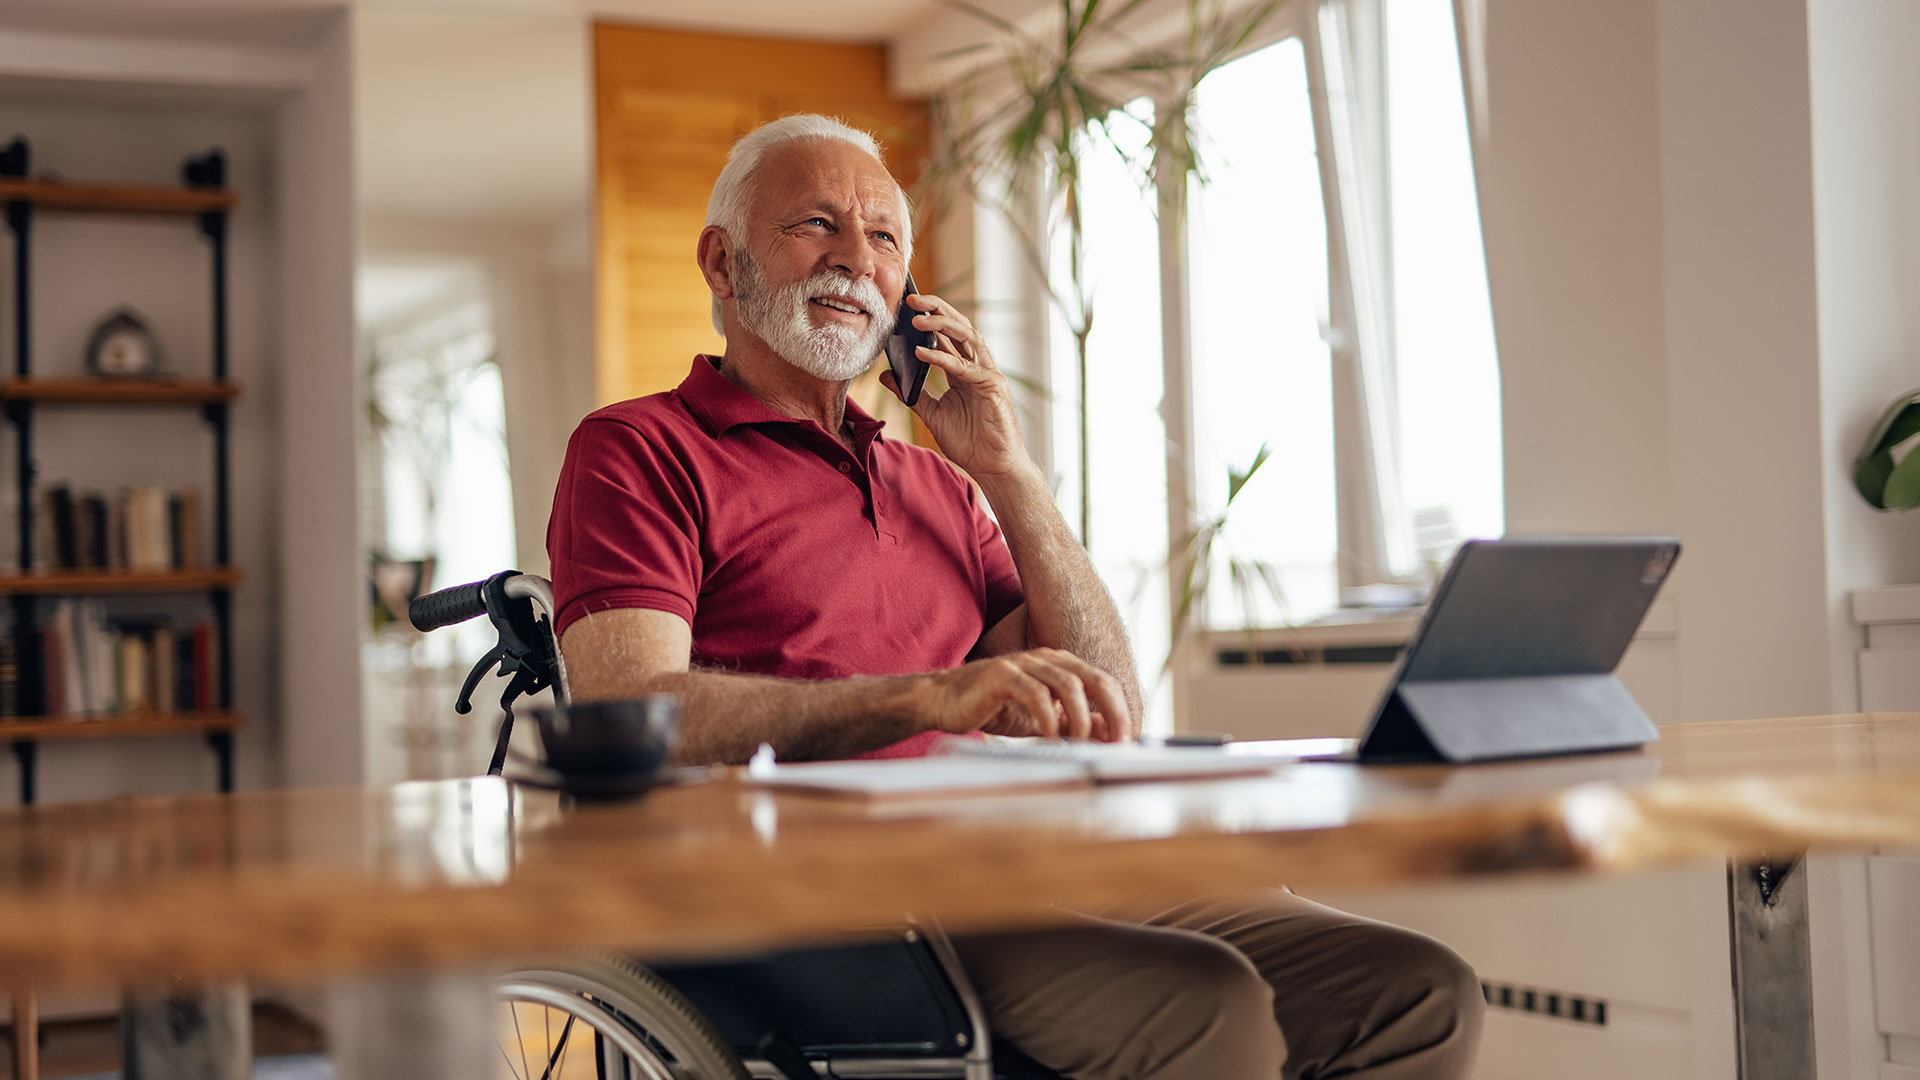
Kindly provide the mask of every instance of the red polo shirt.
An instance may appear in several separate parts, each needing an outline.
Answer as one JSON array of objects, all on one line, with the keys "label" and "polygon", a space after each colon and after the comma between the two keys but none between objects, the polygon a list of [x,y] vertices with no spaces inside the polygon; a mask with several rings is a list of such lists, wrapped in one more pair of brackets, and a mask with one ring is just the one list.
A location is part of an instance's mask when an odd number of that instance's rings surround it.
[{"label": "red polo shirt", "polygon": [[547,534],[560,632],[588,612],[637,607],[674,613],[690,623],[694,667],[803,679],[923,672],[958,667],[985,631],[1024,602],[1006,543],[965,477],[938,453],[881,436],[882,424],[848,401],[855,450],[850,451],[816,423],[782,416],[717,373],[715,360],[702,356],[677,390],[613,404],[586,417],[570,441]]}]

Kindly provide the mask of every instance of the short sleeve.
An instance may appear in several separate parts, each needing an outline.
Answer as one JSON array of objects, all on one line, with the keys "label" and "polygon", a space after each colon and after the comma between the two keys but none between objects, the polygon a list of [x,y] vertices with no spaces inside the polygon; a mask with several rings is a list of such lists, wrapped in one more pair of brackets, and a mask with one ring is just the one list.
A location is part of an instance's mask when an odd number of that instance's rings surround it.
[{"label": "short sleeve", "polygon": [[556,631],[563,633],[570,624],[588,613],[620,608],[645,608],[672,613],[692,623],[703,570],[700,544],[703,516],[699,492],[686,465],[663,441],[619,419],[589,417],[571,437],[558,483],[547,539],[557,611]]},{"label": "short sleeve", "polygon": [[1025,602],[1024,590],[1000,528],[983,506],[978,492],[969,481],[966,485],[968,502],[984,578],[983,627],[989,631]]}]

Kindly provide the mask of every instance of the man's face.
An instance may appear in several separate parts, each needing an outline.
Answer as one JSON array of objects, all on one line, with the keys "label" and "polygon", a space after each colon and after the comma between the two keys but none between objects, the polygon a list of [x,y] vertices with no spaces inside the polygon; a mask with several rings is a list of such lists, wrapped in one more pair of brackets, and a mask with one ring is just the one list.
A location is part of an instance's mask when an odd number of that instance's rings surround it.
[{"label": "man's face", "polygon": [[788,143],[771,150],[757,168],[747,236],[734,243],[734,286],[739,322],[791,363],[829,382],[849,380],[869,368],[892,328],[905,277],[903,204],[893,179],[873,157],[840,140],[815,139]]}]

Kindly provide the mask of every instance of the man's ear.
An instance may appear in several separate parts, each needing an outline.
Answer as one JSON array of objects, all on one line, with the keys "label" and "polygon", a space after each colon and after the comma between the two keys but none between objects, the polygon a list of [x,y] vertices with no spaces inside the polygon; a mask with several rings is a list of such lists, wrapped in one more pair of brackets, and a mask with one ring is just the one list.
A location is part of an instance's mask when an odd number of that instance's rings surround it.
[{"label": "man's ear", "polygon": [[710,225],[704,228],[699,238],[696,255],[698,265],[712,293],[717,299],[724,300],[732,298],[734,294],[733,280],[734,264],[731,239],[725,231],[718,226]]}]

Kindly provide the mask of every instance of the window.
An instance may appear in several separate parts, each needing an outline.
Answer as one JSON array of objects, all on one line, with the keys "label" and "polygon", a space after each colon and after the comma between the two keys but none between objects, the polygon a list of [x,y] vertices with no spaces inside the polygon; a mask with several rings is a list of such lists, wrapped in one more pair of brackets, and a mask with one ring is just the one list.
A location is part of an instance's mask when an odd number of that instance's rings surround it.
[{"label": "window", "polygon": [[1411,515],[1417,556],[1427,572],[1442,566],[1461,538],[1499,535],[1504,529],[1500,388],[1452,5],[1424,0],[1385,0],[1386,105],[1389,137],[1395,376],[1402,498]]},{"label": "window", "polygon": [[[1296,37],[1253,53],[1216,71],[1200,86],[1194,111],[1208,183],[1191,183],[1185,264],[1190,294],[1190,357],[1193,392],[1192,455],[1196,507],[1204,519],[1226,512],[1215,546],[1203,617],[1211,626],[1279,625],[1329,610],[1338,602],[1338,555],[1331,355],[1326,343],[1329,299],[1326,229],[1304,49]],[[1271,454],[1227,508],[1229,475],[1248,470],[1263,447]]]},{"label": "window", "polygon": [[[1082,201],[1094,308],[1088,383],[1091,528],[1089,550],[1129,621],[1140,669],[1151,689],[1168,656],[1181,541],[1192,526],[1221,518],[1200,625],[1219,630],[1306,622],[1339,607],[1345,589],[1382,582],[1423,587],[1460,539],[1503,530],[1499,386],[1451,5],[1418,0],[1327,0],[1283,9],[1268,42],[1215,71],[1200,87],[1192,108],[1207,182],[1191,187],[1185,223],[1156,222],[1153,196],[1112,153],[1084,156]],[[1063,507],[1078,504],[1075,352],[1071,336],[1058,324],[1050,339],[1051,459]],[[1163,325],[1162,296],[1185,295],[1182,319]],[[1263,463],[1228,503],[1230,475],[1244,474],[1264,452]],[[1169,727],[1164,686],[1152,726]],[[1062,250],[1051,275],[1057,290],[1066,286]],[[1143,116],[1152,104],[1137,101],[1125,111]]]},{"label": "window", "polygon": [[[515,542],[504,432],[504,399],[490,311],[476,275],[459,269],[370,267],[362,270],[362,308],[378,315],[391,308],[398,312],[365,331],[369,363],[368,412],[370,474],[367,478],[372,547],[381,557],[398,560],[432,559],[432,578],[421,586],[431,589],[483,578],[514,563]],[[432,663],[479,656],[491,643],[492,631],[482,620],[426,637],[420,644]]]},{"label": "window", "polygon": [[[1158,228],[1150,195],[1127,163],[1114,153],[1094,153],[1082,161],[1081,191],[1085,221],[1087,285],[1093,300],[1087,385],[1091,511],[1089,554],[1126,619],[1143,679],[1150,695],[1169,649],[1169,594],[1166,583],[1168,519],[1166,476],[1166,427],[1160,411],[1164,395]],[[1077,507],[1079,500],[1078,379],[1075,344],[1062,318],[1054,317],[1048,353],[1049,385],[1054,388],[1050,430],[1060,506]],[[1072,290],[1063,236],[1050,262],[1054,289],[1065,297]],[[1113,136],[1129,151],[1145,146],[1145,126],[1123,119],[1112,126]],[[1138,101],[1127,107],[1135,116],[1150,118],[1150,105]],[[1168,704],[1163,700],[1150,712],[1163,715]]]}]

